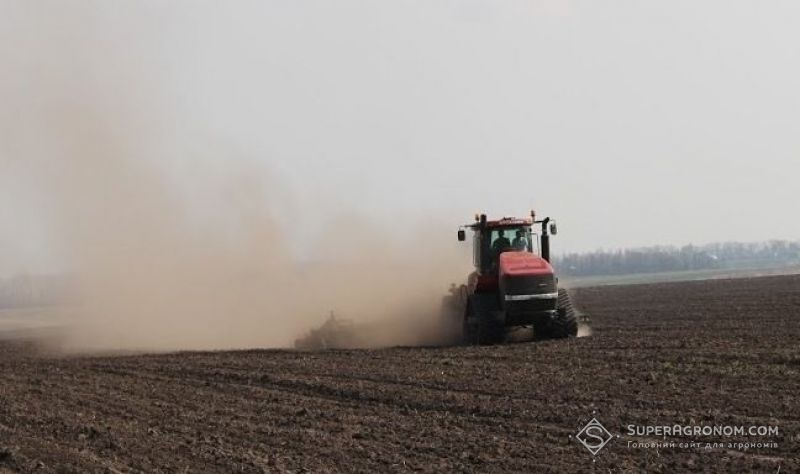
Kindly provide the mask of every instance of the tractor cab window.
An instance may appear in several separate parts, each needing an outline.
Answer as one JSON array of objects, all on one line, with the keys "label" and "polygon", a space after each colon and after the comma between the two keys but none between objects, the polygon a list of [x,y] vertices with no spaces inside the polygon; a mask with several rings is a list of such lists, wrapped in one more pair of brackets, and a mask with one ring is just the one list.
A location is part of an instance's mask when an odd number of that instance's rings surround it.
[{"label": "tractor cab window", "polygon": [[507,228],[493,229],[490,233],[490,247],[495,257],[501,253],[507,251],[526,251],[533,252],[531,229],[528,227],[509,227]]}]

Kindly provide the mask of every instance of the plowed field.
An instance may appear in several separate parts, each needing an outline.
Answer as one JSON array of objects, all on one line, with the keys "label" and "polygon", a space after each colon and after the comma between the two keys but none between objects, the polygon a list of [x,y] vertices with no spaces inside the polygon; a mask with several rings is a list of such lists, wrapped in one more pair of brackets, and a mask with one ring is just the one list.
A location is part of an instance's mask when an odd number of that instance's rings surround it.
[{"label": "plowed field", "polygon": [[[442,472],[711,471],[800,472],[800,276],[587,288],[574,291],[575,302],[590,319],[592,334],[582,338],[484,347],[404,348],[310,352],[264,350],[66,358],[42,353],[32,341],[17,338],[0,341],[0,472],[402,472],[411,471]],[[665,437],[628,435],[628,425],[735,426],[778,426],[777,436],[672,435]],[[614,437],[595,457],[574,439],[579,429],[594,416]],[[630,447],[628,443],[649,444],[674,442],[674,447]],[[770,447],[739,447],[738,443],[769,443]]]}]

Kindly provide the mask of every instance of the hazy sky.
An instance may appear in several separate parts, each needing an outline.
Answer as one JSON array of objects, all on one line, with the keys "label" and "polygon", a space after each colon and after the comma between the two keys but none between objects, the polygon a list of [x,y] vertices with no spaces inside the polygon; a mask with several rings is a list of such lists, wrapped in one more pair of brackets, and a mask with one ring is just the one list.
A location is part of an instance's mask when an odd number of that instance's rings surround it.
[{"label": "hazy sky", "polygon": [[[338,211],[357,211],[385,219],[431,219],[455,229],[479,209],[491,214],[525,214],[532,207],[559,220],[558,251],[727,240],[800,239],[800,220],[795,218],[800,149],[800,3],[794,1],[537,1],[533,0],[307,1],[0,1],[0,171],[0,265],[45,267],[56,258],[45,187],[36,178],[53,147],[36,147],[53,129],[45,123],[50,100],[68,98],[77,108],[88,102],[109,116],[126,116],[148,125],[128,133],[144,142],[158,140],[160,153],[141,157],[174,174],[176,187],[192,176],[175,170],[200,155],[216,157],[218,167],[240,160],[267,164],[273,184],[294,197],[291,211],[301,212],[319,201]],[[317,228],[295,220],[299,233]]]}]

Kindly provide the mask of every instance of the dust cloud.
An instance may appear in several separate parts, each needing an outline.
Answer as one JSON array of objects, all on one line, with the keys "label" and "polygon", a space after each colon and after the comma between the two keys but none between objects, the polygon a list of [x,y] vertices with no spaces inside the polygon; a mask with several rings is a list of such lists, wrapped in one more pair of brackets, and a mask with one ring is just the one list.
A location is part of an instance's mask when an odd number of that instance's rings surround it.
[{"label": "dust cloud", "polygon": [[[68,108],[59,112],[52,134],[58,158],[45,158],[38,169],[48,171],[34,177],[50,202],[49,223],[56,237],[55,242],[73,274],[79,310],[63,343],[65,348],[77,350],[138,349],[197,349],[289,346],[301,332],[320,323],[332,311],[357,323],[370,323],[371,345],[409,344],[431,340],[439,299],[451,281],[464,276],[460,268],[469,260],[459,253],[452,230],[434,222],[408,223],[404,238],[381,226],[380,222],[357,213],[346,215],[324,208],[300,208],[265,166],[239,158],[194,159],[168,172],[161,163],[170,163],[156,148],[144,149],[148,135],[128,136],[118,131],[130,129],[118,118]],[[309,221],[322,225],[316,236],[301,238]]]},{"label": "dust cloud", "polygon": [[[338,216],[334,210],[309,208],[289,214],[274,209],[298,207],[272,191],[275,179],[266,167],[229,158],[213,167],[198,160],[181,170],[179,179],[162,169],[158,159],[141,157],[133,142],[115,134],[127,126],[114,118],[65,109],[56,123],[58,158],[44,158],[33,177],[49,202],[48,226],[52,229],[58,253],[64,257],[75,283],[76,318],[69,322],[63,347],[73,350],[197,349],[290,346],[295,337],[324,320],[330,310],[354,322],[371,324],[369,345],[409,344],[432,339],[430,322],[436,318],[439,300],[450,282],[463,277],[460,267],[469,260],[460,255],[452,231],[436,223],[408,223],[413,229],[402,237],[382,228],[379,221],[357,214]],[[315,236],[297,239],[306,227],[304,221],[319,222],[324,229]]]},{"label": "dust cloud", "polygon": [[[6,11],[8,20],[0,25],[9,38],[0,54],[10,73],[1,79],[0,146],[4,184],[14,183],[13,194],[3,203],[5,241],[22,242],[35,236],[41,251],[73,279],[72,308],[60,346],[71,351],[208,349],[291,346],[296,336],[324,321],[330,311],[375,329],[372,344],[383,345],[429,341],[436,326],[424,322],[437,315],[438,305],[450,282],[461,280],[468,261],[455,241],[451,220],[429,218],[387,227],[388,220],[336,208],[336,195],[319,196],[320,183],[286,184],[274,169],[275,158],[213,134],[213,117],[189,116],[175,98],[181,93],[168,85],[169,62],[160,57],[159,37],[153,32],[132,43],[126,34],[136,30],[120,15],[112,15],[116,23],[105,23],[81,8],[50,15],[22,3]],[[35,34],[37,29],[49,30],[49,36]]]}]

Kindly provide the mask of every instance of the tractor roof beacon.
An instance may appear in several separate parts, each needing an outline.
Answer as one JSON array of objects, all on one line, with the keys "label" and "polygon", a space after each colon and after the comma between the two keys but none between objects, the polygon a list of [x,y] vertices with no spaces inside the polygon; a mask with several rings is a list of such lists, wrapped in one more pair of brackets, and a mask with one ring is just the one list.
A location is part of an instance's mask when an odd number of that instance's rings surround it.
[{"label": "tractor roof beacon", "polygon": [[[466,284],[462,285],[460,306],[463,311],[463,337],[467,343],[486,344],[504,342],[509,328],[532,326],[537,338],[565,338],[577,335],[577,321],[567,291],[558,288],[558,280],[550,263],[550,236],[557,234],[556,223],[548,217],[538,221],[533,210],[528,218],[506,217],[495,220],[488,220],[485,214],[476,214],[474,223],[462,225],[458,231],[458,241],[466,241],[466,230],[472,230],[473,252],[475,269],[468,277]],[[535,225],[541,225],[541,233],[537,235]]]}]

